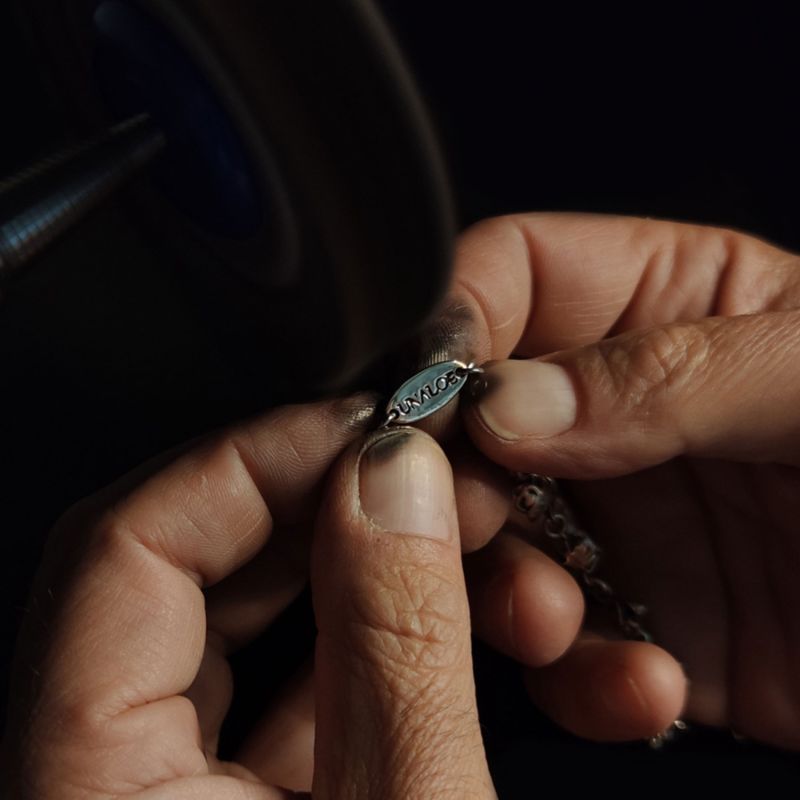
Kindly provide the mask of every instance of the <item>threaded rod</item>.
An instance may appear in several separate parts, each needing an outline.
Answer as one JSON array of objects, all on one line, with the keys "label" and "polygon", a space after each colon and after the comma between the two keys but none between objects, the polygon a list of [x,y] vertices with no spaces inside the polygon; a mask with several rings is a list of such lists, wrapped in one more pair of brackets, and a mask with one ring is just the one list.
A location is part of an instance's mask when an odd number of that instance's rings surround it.
[{"label": "threaded rod", "polygon": [[84,217],[162,151],[166,142],[164,135],[154,124],[148,115],[142,114],[117,125],[101,136],[61,151],[40,161],[10,178],[0,182],[0,284],[18,271]]}]

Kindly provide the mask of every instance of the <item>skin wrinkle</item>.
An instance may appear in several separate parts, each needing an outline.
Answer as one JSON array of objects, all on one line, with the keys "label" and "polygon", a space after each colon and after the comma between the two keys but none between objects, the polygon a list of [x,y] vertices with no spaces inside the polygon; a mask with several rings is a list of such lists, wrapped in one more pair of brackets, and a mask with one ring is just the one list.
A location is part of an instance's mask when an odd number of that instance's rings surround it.
[{"label": "skin wrinkle", "polygon": [[[426,797],[436,796],[437,792],[430,788],[430,781],[423,767],[428,759],[417,754],[437,753],[429,761],[438,768],[442,758],[441,748],[433,748],[433,742],[437,742],[450,752],[454,741],[472,739],[471,735],[462,734],[461,716],[454,720],[454,709],[448,698],[457,696],[451,681],[452,669],[420,671],[418,664],[407,665],[392,659],[378,663],[369,658],[363,662],[367,668],[353,670],[354,665],[350,660],[355,651],[342,648],[336,640],[329,644],[322,642],[338,660],[345,659],[344,671],[356,680],[361,690],[369,692],[373,699],[365,704],[378,713],[379,719],[372,721],[376,726],[389,728],[395,735],[380,736],[382,740],[391,744],[391,753],[385,753],[376,766],[360,762],[364,769],[363,778],[371,789],[364,796],[415,796],[412,785],[420,780],[426,788]],[[474,711],[470,709],[463,714],[474,727]],[[380,685],[375,684],[374,677],[380,678]],[[386,781],[384,771],[389,774],[390,782]],[[472,744],[478,749],[481,745],[479,741]],[[439,724],[425,724],[435,719]],[[331,638],[321,631],[325,639]],[[463,656],[469,658],[469,650]]]},{"label": "skin wrinkle", "polygon": [[173,553],[163,547],[161,536],[155,538],[147,532],[138,532],[132,524],[125,511],[125,504],[118,504],[107,512],[109,517],[108,521],[101,521],[98,527],[100,537],[113,539],[132,540],[170,566],[189,578],[198,588],[204,585],[205,578],[202,573],[179,561]]},{"label": "skin wrinkle", "polygon": [[[158,540],[157,552],[161,553],[164,560],[168,560],[167,554],[170,550],[170,541],[177,529],[186,534],[186,541],[191,541],[195,557],[203,554],[207,557],[213,553],[227,561],[239,548],[239,541],[226,541],[224,551],[215,553],[202,522],[190,512],[191,502],[180,508],[176,508],[174,518],[159,524],[154,525],[155,536],[142,534],[142,544],[147,547],[147,541],[153,541],[154,546]],[[212,576],[199,570],[191,570],[198,578],[200,587],[210,585],[215,582]],[[185,561],[178,561],[178,557],[170,557],[169,560],[186,569]],[[156,548],[150,548],[155,552]]]},{"label": "skin wrinkle", "polygon": [[271,493],[268,486],[269,480],[259,481],[257,477],[264,469],[259,469],[255,461],[254,454],[259,452],[259,444],[249,426],[245,426],[231,438],[231,443],[246,472],[250,476],[257,491],[263,499],[265,511],[265,521],[269,531],[274,527],[275,521],[270,510],[274,508],[273,499],[269,496]]},{"label": "skin wrinkle", "polygon": [[[620,310],[614,314],[609,314],[604,317],[598,311],[606,305],[612,310],[611,299],[597,305],[594,312],[590,312],[584,318],[587,328],[587,337],[591,333],[590,338],[580,337],[571,334],[572,345],[578,344],[580,339],[586,343],[596,340],[598,326],[590,327],[588,323],[593,318],[603,320],[601,335],[614,335],[615,331],[619,330],[627,318],[628,308],[632,308],[641,296],[647,282],[656,272],[652,267],[645,266],[635,286],[609,287],[608,292],[612,296],[617,293],[627,296],[631,292],[634,296],[629,303],[619,302]],[[548,302],[548,308],[555,308],[559,307],[568,308],[573,305],[586,306],[586,301],[557,300],[551,298]],[[654,252],[652,246],[641,248],[647,252],[647,256],[643,256],[654,263],[663,256],[663,247],[657,247]],[[532,336],[533,326],[537,323],[538,316],[534,310],[528,321],[525,337]],[[525,230],[527,240],[533,249],[535,240],[530,231]],[[641,238],[638,233],[638,227],[630,235],[631,239]],[[605,220],[600,219],[597,224],[608,224]],[[594,288],[593,295],[604,290]],[[668,259],[664,259],[664,263],[668,263]],[[541,296],[537,295],[540,303]],[[641,223],[648,223],[645,219]],[[545,257],[540,256],[540,260]]]},{"label": "skin wrinkle", "polygon": [[[630,297],[605,335],[613,337],[623,330],[639,327],[633,319],[634,311],[647,305],[643,299],[649,293],[650,285],[656,278],[672,271],[663,266],[669,264],[674,250],[664,242],[658,242],[655,246],[651,246],[645,259],[645,263]],[[668,247],[670,257],[665,257],[665,251]],[[636,233],[632,232],[631,239],[637,238]],[[662,287],[668,282],[660,281]]]},{"label": "skin wrinkle", "polygon": [[[102,550],[99,556],[107,561],[110,557],[110,552],[117,549],[121,546],[126,549],[132,547],[137,548],[148,557],[154,558],[159,567],[171,568],[167,561],[159,554],[146,547],[144,543],[138,538],[134,538],[127,534],[121,536],[119,527],[115,527],[98,536],[94,533],[95,542],[99,539]],[[129,698],[124,700],[120,710],[120,698],[113,700],[107,695],[101,705],[94,703],[89,707],[83,708],[83,703],[79,700],[82,709],[77,723],[81,725],[84,718],[88,724],[90,729],[94,729],[95,724],[114,717],[120,713],[128,710],[136,705],[148,702],[154,698],[148,698],[135,702]],[[87,591],[92,591],[89,587],[73,600],[73,604],[83,602]],[[190,576],[186,575],[188,579],[186,586],[197,592],[197,586]],[[104,591],[114,590],[114,585],[104,584]],[[134,556],[133,563],[137,563],[139,559]],[[126,563],[132,563],[129,558]],[[147,568],[147,574],[151,570]],[[126,608],[130,604],[125,603]]]},{"label": "skin wrinkle", "polygon": [[730,248],[730,239],[726,234],[709,236],[706,230],[682,229],[676,240],[673,257],[674,273],[672,280],[674,294],[683,299],[683,303],[677,303],[671,315],[688,320],[701,319],[714,312],[715,305],[713,293],[710,302],[703,297],[707,292],[689,290],[694,280],[699,276],[701,288],[707,285],[718,287],[720,279],[724,272],[732,264],[732,252]]},{"label": "skin wrinkle", "polygon": [[[670,407],[670,396],[677,392],[684,398],[684,406],[698,393],[706,392],[709,388],[705,378],[700,377],[710,362],[715,364],[713,379],[721,382],[719,388],[722,397],[735,405],[737,396],[741,396],[741,402],[752,403],[739,389],[750,391],[749,384],[740,386],[752,365],[763,364],[765,352],[773,353],[768,371],[764,373],[764,384],[769,387],[775,385],[770,377],[779,375],[788,359],[789,344],[800,335],[800,328],[793,313],[773,312],[786,314],[785,324],[779,327],[774,319],[750,320],[711,319],[699,326],[680,323],[651,331],[646,339],[640,340],[634,335],[599,343],[599,350],[607,364],[606,375],[615,383],[614,388],[605,390],[609,395],[624,397],[630,401],[620,413],[629,415],[638,408],[649,409],[661,424]],[[747,349],[732,351],[728,346],[732,328],[745,324],[749,332]],[[599,379],[595,374],[582,375],[581,380],[597,387]],[[730,364],[730,371],[723,369],[726,359]],[[685,451],[689,453],[688,442],[684,441]],[[685,441],[688,432],[681,434]]]},{"label": "skin wrinkle", "polygon": [[[774,250],[771,246],[749,239],[743,240],[731,232],[726,238],[729,256],[718,291],[713,313],[728,316],[757,313],[765,311],[795,309],[798,304],[796,281],[786,281],[788,273],[797,271],[800,260],[795,256]],[[780,302],[787,293],[791,300],[787,303]],[[776,262],[775,255],[781,256]]]},{"label": "skin wrinkle", "polygon": [[[112,727],[120,728],[119,720],[122,716],[123,730],[125,726],[124,714],[107,721],[105,738],[111,742],[95,746],[88,751],[91,757],[78,762],[80,769],[72,768],[61,773],[59,781],[60,789],[64,783],[80,791],[75,797],[86,797],[87,791],[100,796],[108,796],[109,786],[114,785],[114,795],[128,796],[173,780],[176,775],[175,767],[180,761],[174,764],[167,760],[162,764],[163,770],[172,773],[146,785],[140,781],[128,781],[121,774],[114,778],[100,770],[100,765],[110,763],[116,750],[123,752],[130,746],[125,733],[115,732]],[[196,716],[192,704],[183,697],[171,696],[168,701],[170,705],[170,719],[175,731],[186,730],[186,723],[196,728]],[[198,751],[187,752],[183,756],[190,755],[192,760],[198,762],[193,773],[204,772],[205,760],[197,761],[197,757],[203,755]],[[68,765],[70,757],[70,748],[75,744],[72,738],[61,750],[60,755],[64,763]],[[52,758],[54,751],[49,743],[45,743],[43,752]],[[41,794],[36,790],[32,796],[39,798]],[[131,711],[140,711],[147,708],[143,706]],[[185,762],[180,768],[185,771]],[[198,733],[197,742],[199,747],[200,742]],[[171,738],[168,730],[167,739]],[[168,751],[167,755],[175,755]],[[63,796],[59,791],[59,799]],[[175,723],[176,715],[179,722]],[[178,714],[179,709],[183,716]]]},{"label": "skin wrinkle", "polygon": [[692,231],[684,231],[678,236],[672,256],[672,269],[660,293],[656,296],[661,318],[689,321],[699,320],[713,313],[714,301],[709,302],[707,298],[709,281],[714,285],[718,285],[720,272],[729,261],[725,247],[716,236],[709,239],[705,232]]},{"label": "skin wrinkle", "polygon": [[[138,697],[125,700],[120,696],[118,700],[112,703],[111,706],[118,706],[124,701],[124,707],[120,707],[115,710],[108,709],[105,713],[112,719],[131,710],[172,696],[161,693],[151,695],[142,693],[137,689],[135,693]],[[201,625],[194,629],[191,645],[192,653],[202,654],[206,639],[205,625]],[[195,597],[195,601],[198,606],[202,606],[202,595],[198,595],[197,586],[189,589]],[[175,609],[170,608],[170,618],[174,619],[176,614]],[[185,683],[183,690],[188,689],[192,682],[193,678]],[[167,650],[168,646],[164,645],[163,650]],[[149,553],[152,557],[158,558],[151,553]],[[111,701],[107,700],[106,705]]]},{"label": "skin wrinkle", "polygon": [[[607,301],[587,303],[566,301],[552,302],[550,308],[568,313],[573,322],[571,336],[575,344],[590,344],[596,340],[598,329],[609,330],[610,323],[616,317],[614,312],[622,303],[617,295]],[[578,306],[581,310],[576,310],[573,306]]]},{"label": "skin wrinkle", "polygon": [[[271,511],[283,523],[297,521],[285,513],[285,498],[279,495],[270,498],[268,488],[270,484],[295,484],[302,489],[304,482],[291,481],[297,476],[313,477],[322,462],[328,464],[333,442],[343,447],[360,433],[367,431],[376,417],[376,411],[380,398],[374,392],[362,392],[340,400],[318,404],[319,412],[315,418],[314,428],[318,430],[318,436],[307,437],[304,444],[294,440],[285,442],[293,449],[293,458],[286,459],[282,450],[285,435],[290,432],[294,435],[297,428],[296,417],[301,407],[287,406],[270,412],[265,420],[241,426],[235,430],[235,438],[244,440],[248,445],[242,449],[250,466],[250,475],[263,475],[263,480],[255,484]],[[271,430],[280,434],[273,435],[268,445],[256,436],[256,431],[264,428],[267,419]],[[304,426],[301,432],[307,436],[309,430]]]},{"label": "skin wrinkle", "polygon": [[523,243],[523,251],[525,255],[525,266],[531,278],[530,292],[526,311],[527,315],[527,321],[521,334],[519,341],[526,342],[531,338],[533,327],[538,322],[541,299],[537,284],[537,273],[534,265],[541,262],[542,256],[539,246],[531,230],[521,220],[516,222],[515,227]]},{"label": "skin wrinkle", "polygon": [[460,288],[464,290],[473,301],[478,309],[486,334],[483,338],[487,346],[482,347],[480,356],[477,357],[483,361],[482,357],[485,351],[490,358],[495,354],[492,351],[492,344],[494,340],[492,334],[494,330],[486,301],[480,294],[475,291],[472,285],[462,279],[459,283]]},{"label": "skin wrinkle", "polygon": [[[518,278],[522,275],[525,284],[533,284],[533,274],[526,266],[525,261],[528,257],[528,249],[523,230],[515,217],[502,217],[475,225],[467,236],[477,237],[479,232],[494,232],[494,238],[502,244],[507,241],[506,233],[512,230],[522,244],[523,262],[518,265],[515,259],[504,259],[499,264],[496,258],[484,257],[484,268],[480,276],[481,284],[488,283],[486,276],[487,269],[493,269],[503,280],[502,287],[505,291],[530,295],[531,288],[522,293]],[[486,358],[506,357],[509,353],[496,350],[498,341],[502,339],[498,334],[515,325],[519,326],[519,336],[515,337],[518,342],[524,331],[525,322],[529,317],[529,301],[520,307],[509,304],[511,308],[506,319],[496,319],[498,308],[474,281],[464,274],[457,276],[457,285],[464,289],[475,303],[482,314],[486,332],[488,336]],[[472,249],[471,254],[473,260],[477,254]],[[515,267],[514,271],[509,268],[509,264]]]},{"label": "skin wrinkle", "polygon": [[[731,367],[727,382],[722,388],[732,409],[747,408],[752,402],[753,391],[747,378],[748,371],[758,369],[762,374],[761,384],[765,387],[762,394],[771,396],[776,383],[780,383],[783,370],[791,366],[792,354],[796,349],[800,335],[800,320],[794,312],[771,312],[758,319],[758,327],[750,326],[753,330],[748,339],[748,347],[728,354]],[[718,331],[719,340],[724,343],[724,329],[721,325]],[[784,317],[782,325],[778,326],[775,322],[777,314]],[[776,452],[775,457],[777,461],[785,457],[784,452]],[[765,353],[769,353],[769,358],[765,358]]]},{"label": "skin wrinkle", "polygon": [[582,327],[593,333],[598,329],[597,321],[607,321],[610,317],[609,311],[615,310],[619,307],[622,297],[615,289],[613,294],[609,289],[609,299],[593,298],[592,303],[567,301],[555,302],[550,307],[556,310],[565,310],[570,312],[570,316],[577,322],[578,335]]},{"label": "skin wrinkle", "polygon": [[635,698],[645,716],[649,719],[656,719],[652,706],[642,692],[639,686],[626,669],[623,673],[623,679],[630,692]]},{"label": "skin wrinkle", "polygon": [[468,797],[469,786],[459,782],[460,776],[455,776],[442,765],[441,744],[447,750],[450,758],[466,760],[469,754],[482,755],[482,742],[474,736],[463,732],[474,730],[476,720],[472,709],[456,711],[451,704],[431,703],[431,698],[437,696],[429,687],[406,703],[398,720],[393,739],[400,744],[393,758],[410,773],[408,777],[409,791],[399,796],[412,796],[413,785],[419,781],[426,789],[425,797],[461,798]]},{"label": "skin wrinkle", "polygon": [[[183,471],[164,494],[172,495],[177,488],[183,502],[175,510],[194,532],[189,539],[195,543],[195,552],[203,552],[203,546],[207,547],[209,536],[203,523],[194,518],[189,509],[196,507],[204,508],[219,493],[226,497],[259,497],[258,506],[263,522],[270,523],[269,512],[261,497],[249,466],[232,437],[210,442],[197,457],[190,459],[197,468]],[[122,534],[134,537],[174,566],[190,575],[200,585],[206,585],[214,580],[214,575],[202,575],[198,570],[174,556],[169,542],[173,535],[170,530],[182,527],[171,518],[166,525],[158,523],[156,538],[151,532],[139,531],[133,528],[125,507],[132,503],[129,496],[114,504],[114,513],[123,526]],[[238,551],[248,552],[247,541],[262,530],[261,524],[256,523],[247,534],[236,539],[225,539],[226,551],[222,560],[227,562],[230,556]],[[219,471],[224,478],[221,482],[213,484],[209,481],[209,470],[214,470],[220,462],[223,466]],[[211,539],[219,541],[221,537],[211,535]],[[138,492],[132,495],[134,503]],[[216,560],[221,560],[218,553]]]},{"label": "skin wrinkle", "polygon": [[722,254],[719,260],[716,287],[708,313],[725,316],[742,311],[740,304],[740,294],[737,280],[742,271],[741,267],[740,249],[736,236],[725,235],[721,241]]},{"label": "skin wrinkle", "polygon": [[511,327],[517,323],[517,320],[515,316],[511,316],[504,322],[500,322],[495,324],[492,329],[492,333],[495,334],[499,333],[503,331],[507,328]]},{"label": "skin wrinkle", "polygon": [[270,510],[272,506],[267,495],[267,487],[259,484],[257,477],[259,471],[252,454],[257,452],[258,444],[255,440],[253,433],[249,426],[245,426],[240,432],[229,439],[230,445],[243,468],[258,493],[262,497],[265,522],[268,530],[272,528],[274,522]]},{"label": "skin wrinkle", "polygon": [[285,475],[302,472],[306,463],[310,460],[304,450],[308,448],[307,442],[308,438],[304,436],[302,431],[296,432],[291,426],[287,426],[282,432],[281,437],[281,447],[279,448],[281,455],[281,461]]},{"label": "skin wrinkle", "polygon": [[311,488],[296,480],[294,476],[314,476],[320,465],[328,464],[332,441],[344,445],[372,426],[377,414],[378,394],[363,392],[320,408],[321,422],[319,435],[309,440],[307,451],[301,451],[299,444],[293,441],[288,442],[295,452],[294,463],[289,463],[282,456],[283,435],[297,427],[294,421],[298,408],[291,406],[269,414],[269,419],[280,432],[267,446],[255,436],[254,428],[250,425],[241,426],[234,431],[232,438],[247,471],[263,499],[273,527],[277,522],[283,527],[307,520],[312,512],[319,489],[313,492],[306,503],[295,504],[291,494],[271,492],[270,486],[276,484],[287,490],[306,492]]},{"label": "skin wrinkle", "polygon": [[[698,320],[716,312],[717,302],[715,298],[703,300],[707,293],[706,286],[713,280],[717,294],[720,277],[736,260],[730,249],[738,237],[721,229],[711,229],[711,237],[708,230],[675,225],[676,239],[671,243],[661,242],[651,245],[633,295],[609,333],[613,336],[622,331],[659,324],[665,320]],[[661,310],[655,319],[636,319],[635,309],[650,308]],[[701,274],[708,266],[712,266],[708,275]],[[718,254],[704,252],[711,246]],[[701,278],[699,285],[694,288],[699,274]],[[702,253],[698,267],[698,250]],[[678,295],[677,303],[673,298]]]},{"label": "skin wrinkle", "polygon": [[[426,745],[438,741],[445,744],[451,750],[453,743],[468,743],[476,747],[474,734],[476,718],[474,706],[456,711],[449,699],[452,693],[450,681],[445,678],[442,686],[442,677],[439,673],[428,675],[426,680],[420,681],[417,675],[412,675],[411,681],[401,674],[396,675],[400,682],[388,687],[388,697],[395,698],[398,702],[387,715],[392,734],[386,739],[395,745],[394,757],[417,776],[426,774],[428,764],[439,770],[441,761],[439,749]],[[429,786],[431,781],[424,781]]]},{"label": "skin wrinkle", "polygon": [[733,316],[797,308],[799,302],[797,280],[787,280],[788,275],[796,276],[800,260],[797,256],[777,250],[770,245],[750,237],[744,238],[732,231],[719,231],[722,254],[719,259],[717,285],[714,300],[707,313],[723,316]]},{"label": "skin wrinkle", "polygon": [[[150,598],[150,593],[141,592],[138,587],[110,584],[104,581],[103,589],[107,594],[110,589],[114,594],[110,597],[105,595],[104,600],[107,605],[131,608],[132,604],[125,602],[125,596],[122,592],[129,593],[133,591],[139,591],[139,597]],[[162,601],[156,600],[153,611],[146,608],[140,608],[137,613],[138,618],[145,617],[150,619],[164,608],[168,609],[166,615],[161,614],[168,620],[174,619],[175,613],[173,606],[166,606]],[[123,546],[138,548],[146,557],[155,560],[156,567],[171,569],[164,561],[137,542],[127,541],[122,542]],[[103,711],[98,711],[99,717],[112,716],[117,713],[122,698],[112,701],[107,698],[103,704],[111,707]],[[122,704],[125,709],[141,703],[147,702],[154,698],[147,697],[142,700],[123,699]],[[196,600],[197,587],[188,579],[184,585]],[[102,654],[104,647],[103,642],[98,642],[97,651]],[[151,577],[151,571],[149,567],[145,569],[145,578]],[[74,604],[79,610],[84,601],[79,600]],[[83,656],[89,661],[94,661],[84,650]],[[111,685],[116,681],[112,678]],[[90,592],[94,590],[90,586]]]},{"label": "skin wrinkle", "polygon": [[[768,265],[766,269],[771,277],[771,295],[767,308],[778,311],[796,309],[800,306],[800,257],[782,253],[783,257],[778,262]],[[754,294],[762,289],[762,283],[754,281],[752,289]]]},{"label": "skin wrinkle", "polygon": [[[419,589],[416,596],[404,585],[408,582],[421,580],[418,574],[412,578],[400,577],[401,588],[394,586],[387,588],[384,580],[377,580],[346,598],[349,622],[347,630],[338,632],[344,640],[350,642],[353,655],[359,655],[367,662],[378,653],[390,662],[420,669],[439,671],[451,669],[461,654],[450,654],[453,643],[462,633],[454,627],[453,621],[458,609],[448,609],[449,615],[440,606],[440,598],[448,596],[452,589],[441,585]],[[433,576],[432,580],[438,584],[440,576]]]}]

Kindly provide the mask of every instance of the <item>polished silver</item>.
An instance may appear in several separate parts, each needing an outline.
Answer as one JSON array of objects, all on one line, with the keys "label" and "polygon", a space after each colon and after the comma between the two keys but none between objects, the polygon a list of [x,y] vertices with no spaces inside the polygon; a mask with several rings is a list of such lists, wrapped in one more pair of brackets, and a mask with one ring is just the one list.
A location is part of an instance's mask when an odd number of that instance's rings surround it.
[{"label": "polished silver", "polygon": [[387,406],[384,427],[394,424],[413,424],[431,415],[451,402],[464,387],[471,375],[483,373],[483,370],[472,363],[466,364],[459,361],[448,361],[435,364],[422,370],[403,384],[392,397]]},{"label": "polished silver", "polygon": [[[642,620],[647,612],[646,606],[620,599],[608,583],[594,575],[603,551],[577,524],[554,479],[546,476],[527,473],[515,473],[514,505],[534,526],[533,533],[541,531],[554,542],[555,548],[564,565],[578,577],[588,595],[601,604],[613,609],[622,632],[629,639],[652,642],[653,638],[643,625]],[[688,726],[683,720],[675,720],[666,730],[648,739],[650,746],[656,750],[674,737],[677,732],[686,730]]]}]

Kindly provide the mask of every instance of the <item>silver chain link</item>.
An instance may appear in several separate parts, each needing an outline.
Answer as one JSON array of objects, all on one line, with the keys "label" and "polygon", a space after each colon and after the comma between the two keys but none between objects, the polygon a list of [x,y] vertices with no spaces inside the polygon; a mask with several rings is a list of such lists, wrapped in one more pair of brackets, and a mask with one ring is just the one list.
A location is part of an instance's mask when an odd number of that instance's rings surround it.
[{"label": "silver chain link", "polygon": [[[514,505],[517,510],[525,515],[536,531],[541,531],[554,542],[554,546],[564,566],[571,570],[579,580],[588,596],[614,611],[618,623],[626,638],[646,642],[653,642],[653,637],[644,627],[642,621],[648,610],[645,605],[620,599],[607,582],[594,574],[602,554],[602,549],[577,524],[554,479],[550,477],[527,473],[515,473]],[[680,731],[684,731],[689,727],[683,720],[675,720],[667,730],[649,738],[648,743],[654,749],[660,748]]]}]

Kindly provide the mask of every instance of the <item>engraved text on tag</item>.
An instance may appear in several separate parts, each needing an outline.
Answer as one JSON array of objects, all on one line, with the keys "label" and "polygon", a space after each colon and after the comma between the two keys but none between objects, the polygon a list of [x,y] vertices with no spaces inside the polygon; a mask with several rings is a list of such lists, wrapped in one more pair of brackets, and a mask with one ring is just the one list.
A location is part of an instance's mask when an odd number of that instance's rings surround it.
[{"label": "engraved text on tag", "polygon": [[392,398],[387,407],[388,422],[393,423],[408,424],[419,421],[442,408],[454,398],[465,384],[470,374],[470,367],[458,361],[451,361],[437,364],[423,370],[402,385]]}]

